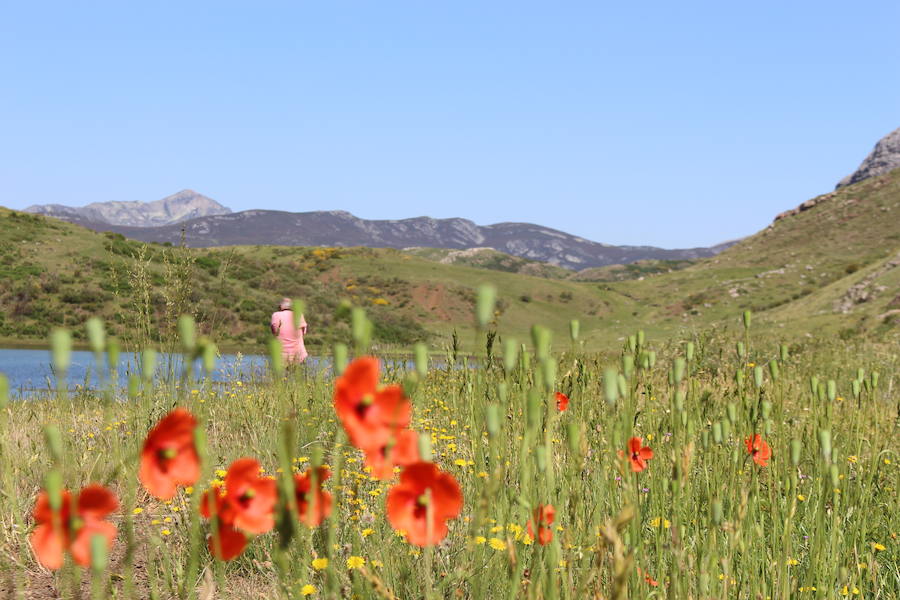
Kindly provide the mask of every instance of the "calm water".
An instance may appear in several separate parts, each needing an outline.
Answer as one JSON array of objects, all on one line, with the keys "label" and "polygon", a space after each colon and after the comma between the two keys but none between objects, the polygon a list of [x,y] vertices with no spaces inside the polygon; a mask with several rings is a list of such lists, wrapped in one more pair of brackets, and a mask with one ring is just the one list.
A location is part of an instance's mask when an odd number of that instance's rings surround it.
[{"label": "calm water", "polygon": [[[51,356],[49,350],[13,349],[0,349],[0,371],[9,379],[10,389],[14,394],[25,394],[37,390],[56,389],[56,376],[51,369]],[[232,378],[240,378],[245,379],[263,374],[267,367],[267,360],[264,356],[248,355],[223,355],[217,361],[212,377],[213,381],[220,381]],[[79,385],[93,387],[98,386],[97,369],[93,353],[86,351],[73,351],[71,363],[66,379],[67,386],[71,389]],[[136,364],[134,355],[122,353],[118,370],[120,382],[127,382],[128,375],[136,372]],[[167,355],[160,353],[158,360],[158,373],[163,372],[168,362]],[[195,364],[194,372],[198,374],[202,372],[199,361]],[[319,363],[316,359],[311,358],[307,361],[314,366]],[[104,378],[106,366],[104,363]]]}]

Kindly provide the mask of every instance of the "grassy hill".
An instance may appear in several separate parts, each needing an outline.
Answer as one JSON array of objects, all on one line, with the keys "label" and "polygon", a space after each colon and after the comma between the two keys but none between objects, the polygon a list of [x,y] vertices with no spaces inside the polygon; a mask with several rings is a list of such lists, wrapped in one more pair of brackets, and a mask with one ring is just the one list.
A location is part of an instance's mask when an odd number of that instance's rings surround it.
[{"label": "grassy hill", "polygon": [[178,313],[189,310],[222,346],[249,352],[260,351],[268,338],[267,319],[282,295],[304,300],[311,327],[309,342],[319,352],[350,335],[344,307],[346,303],[365,307],[374,322],[377,343],[404,346],[423,339],[440,348],[456,329],[464,345],[472,338],[472,312],[477,286],[488,281],[498,287],[499,297],[495,326],[501,334],[527,340],[532,322],[550,326],[558,343],[566,343],[569,320],[579,318],[587,348],[609,347],[630,331],[643,327],[651,336],[701,330],[713,324],[729,324],[746,308],[757,313],[757,323],[776,334],[833,332],[846,336],[868,333],[896,336],[900,301],[900,269],[894,264],[900,247],[900,170],[825,195],[804,204],[812,208],[783,218],[712,258],[695,261],[688,266],[651,264],[594,274],[595,282],[560,278],[552,266],[535,267],[527,261],[508,263],[501,253],[474,253],[448,261],[446,251],[256,246],[191,249],[130,241],[117,234],[96,233],[70,223],[0,208],[0,339],[5,343],[41,343],[52,326],[62,325],[78,329],[89,315],[101,314],[115,334],[126,338],[142,332],[157,340],[165,340]]}]

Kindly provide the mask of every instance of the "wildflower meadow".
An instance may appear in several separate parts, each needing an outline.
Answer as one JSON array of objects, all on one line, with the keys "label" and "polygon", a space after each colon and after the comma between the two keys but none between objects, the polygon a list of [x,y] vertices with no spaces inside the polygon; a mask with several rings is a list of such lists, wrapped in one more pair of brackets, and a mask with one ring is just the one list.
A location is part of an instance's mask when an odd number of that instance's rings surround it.
[{"label": "wildflower meadow", "polygon": [[[750,311],[736,317],[734,327],[658,340],[625,331],[615,352],[584,352],[576,320],[567,339],[552,339],[549,330],[535,324],[530,340],[513,340],[492,330],[494,294],[485,286],[477,297],[475,353],[418,346],[385,354],[370,347],[371,325],[361,309],[352,310],[352,338],[334,347],[327,366],[285,365],[275,344],[265,373],[215,383],[207,376],[217,349],[186,316],[178,322],[181,353],[176,368],[164,368],[154,349],[143,348],[128,380],[118,381],[116,366],[123,356],[98,319],[89,320],[86,333],[103,381],[97,389],[65,389],[28,398],[13,398],[0,377],[0,587],[8,598],[492,598],[612,599],[641,598],[900,598],[900,594],[897,350],[876,341],[779,340],[755,328]],[[68,367],[72,335],[62,328],[51,335],[54,370],[62,377]]]}]

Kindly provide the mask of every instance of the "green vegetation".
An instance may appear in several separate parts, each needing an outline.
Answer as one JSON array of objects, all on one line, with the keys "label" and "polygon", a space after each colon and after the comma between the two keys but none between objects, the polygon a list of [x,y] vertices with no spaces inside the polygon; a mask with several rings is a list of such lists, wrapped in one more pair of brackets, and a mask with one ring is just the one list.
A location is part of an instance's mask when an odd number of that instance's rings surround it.
[{"label": "green vegetation", "polygon": [[[368,308],[380,347],[426,341],[439,348],[449,344],[454,330],[468,347],[473,329],[471,314],[476,286],[489,281],[497,287],[500,300],[493,325],[501,335],[525,340],[533,323],[542,322],[558,336],[565,335],[571,318],[581,320],[586,349],[608,348],[619,340],[621,328],[643,327],[655,337],[734,323],[733,315],[752,308],[767,325],[789,336],[840,332],[844,337],[869,332],[896,336],[897,268],[887,267],[900,249],[900,173],[895,172],[829,193],[814,208],[783,219],[712,258],[686,262],[653,261],[595,269],[578,274],[488,250],[469,251],[344,248],[243,247],[182,250],[176,247],[134,242],[113,234],[98,234],[61,221],[0,209],[0,306],[6,317],[0,324],[0,338],[8,344],[45,340],[49,327],[63,324],[76,330],[91,313],[104,317],[115,335],[127,338],[130,313],[145,313],[148,335],[158,343],[172,331],[173,304],[181,303],[223,347],[260,353],[268,337],[268,316],[281,296],[304,300],[310,323],[309,342],[314,351],[324,352],[349,332],[344,303]],[[181,260],[181,275],[173,275],[176,260]],[[852,290],[863,284],[864,295]]]}]

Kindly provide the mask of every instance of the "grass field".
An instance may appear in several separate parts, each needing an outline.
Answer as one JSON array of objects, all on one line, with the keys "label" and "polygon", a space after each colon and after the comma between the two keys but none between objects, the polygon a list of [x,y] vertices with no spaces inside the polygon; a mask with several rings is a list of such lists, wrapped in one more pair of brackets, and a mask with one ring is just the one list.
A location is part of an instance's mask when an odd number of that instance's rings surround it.
[{"label": "grass field", "polygon": [[[0,510],[0,585],[11,598],[654,598],[900,598],[900,529],[897,347],[871,338],[840,342],[833,338],[762,341],[751,326],[687,338],[657,339],[624,331],[620,350],[584,354],[572,340],[537,330],[531,345],[498,344],[464,368],[450,366],[453,358],[414,365],[383,363],[382,383],[401,383],[413,409],[408,427],[419,435],[419,459],[430,460],[460,484],[463,508],[447,520],[448,532],[437,544],[417,546],[385,517],[398,476],[378,481],[346,434],[345,413],[336,414],[333,375],[295,370],[213,388],[199,380],[132,383],[129,400],[89,391],[5,405],[0,413],[3,426]],[[93,552],[94,566],[81,569],[68,558],[60,570],[49,571],[38,565],[29,543],[35,499],[42,488],[62,485],[74,491],[94,481],[109,487],[121,504],[108,517],[119,529],[108,553],[100,542]],[[228,479],[229,464],[241,457],[254,457],[283,494],[271,511],[275,528],[250,539],[246,549],[231,561],[215,560],[205,546],[211,523],[197,515],[203,491]],[[203,458],[200,477],[168,501],[156,500],[137,479],[140,448],[150,428],[175,406],[189,409],[200,422],[191,443]],[[297,521],[291,475],[321,463],[332,473],[322,486],[334,498],[330,516],[312,529]],[[435,487],[419,492],[415,513],[426,523],[447,492]],[[638,473],[625,449],[635,437],[654,454]],[[366,352],[365,328],[357,327],[354,342],[358,356]],[[444,520],[440,518],[424,529],[431,536]],[[745,444],[758,433],[755,456]],[[61,345],[55,359],[63,367],[66,353]],[[571,399],[561,411],[557,391]],[[486,348],[482,333],[471,345]]]}]

